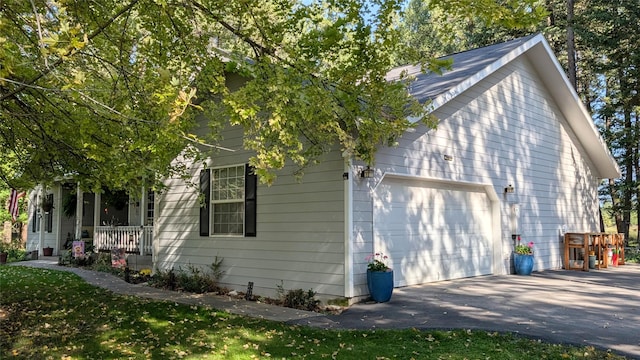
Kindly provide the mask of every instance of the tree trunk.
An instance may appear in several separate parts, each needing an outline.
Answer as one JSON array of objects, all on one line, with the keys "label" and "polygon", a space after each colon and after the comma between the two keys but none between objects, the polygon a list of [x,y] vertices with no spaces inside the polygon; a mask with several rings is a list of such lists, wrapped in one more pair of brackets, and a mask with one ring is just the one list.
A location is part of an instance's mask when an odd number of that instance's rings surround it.
[{"label": "tree trunk", "polygon": [[[609,195],[611,199],[611,203],[612,215],[615,221],[616,228],[616,232],[619,233],[621,229],[623,220],[622,219],[621,212],[619,211],[621,202],[614,179],[608,179],[608,185]],[[604,120],[605,134],[610,134],[612,125],[612,121],[611,116],[605,115]],[[606,96],[608,96],[611,90],[611,79],[607,79],[606,82],[607,83],[606,90]]]},{"label": "tree trunk", "polygon": [[[637,243],[640,242],[640,143],[640,120],[636,111],[635,122],[635,139],[639,141],[635,142],[636,146],[635,155],[635,161],[636,197],[636,226],[638,229],[636,241]],[[625,238],[626,244],[624,245],[629,246],[629,237]]]},{"label": "tree trunk", "polygon": [[546,8],[548,12],[547,22],[547,26],[552,27],[550,26],[555,26],[555,21],[554,8],[552,0],[546,0],[545,2]]},{"label": "tree trunk", "polygon": [[[625,235],[625,238],[629,238],[629,228],[631,223],[632,199],[634,184],[633,174],[634,174],[635,147],[634,136],[633,137],[634,130],[631,119],[632,105],[627,101],[623,101],[624,130],[622,143],[625,155],[623,161],[625,170],[623,192],[622,196],[623,216],[624,225],[622,231]],[[621,92],[626,99],[631,92],[631,88],[623,71],[623,67],[620,65],[618,72],[620,87]],[[623,64],[626,62],[620,62]]]}]

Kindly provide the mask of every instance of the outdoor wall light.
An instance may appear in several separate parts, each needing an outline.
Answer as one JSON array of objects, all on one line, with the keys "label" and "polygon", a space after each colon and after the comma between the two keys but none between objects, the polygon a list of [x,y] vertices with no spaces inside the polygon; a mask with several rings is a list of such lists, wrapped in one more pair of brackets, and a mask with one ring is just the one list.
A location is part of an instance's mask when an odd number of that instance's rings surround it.
[{"label": "outdoor wall light", "polygon": [[349,178],[349,173],[347,172],[343,172],[342,178],[344,179],[342,180],[348,180]]},{"label": "outdoor wall light", "polygon": [[510,184],[508,186],[504,188],[504,193],[507,194],[511,194],[515,192],[515,191],[514,187]]},{"label": "outdoor wall light", "polygon": [[367,168],[360,171],[360,177],[363,178],[373,178],[374,176],[374,170],[369,167],[371,166],[367,166]]}]

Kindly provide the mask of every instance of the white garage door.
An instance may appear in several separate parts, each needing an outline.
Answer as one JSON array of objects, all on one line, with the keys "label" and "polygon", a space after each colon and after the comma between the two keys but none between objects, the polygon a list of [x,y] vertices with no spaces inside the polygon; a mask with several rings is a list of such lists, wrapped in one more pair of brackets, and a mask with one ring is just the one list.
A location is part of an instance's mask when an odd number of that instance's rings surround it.
[{"label": "white garage door", "polygon": [[427,282],[490,274],[492,269],[492,261],[491,226],[492,222],[491,203],[483,187],[397,178],[386,178],[375,190],[373,222],[374,230],[374,248],[376,252],[382,252],[390,257],[394,273],[395,286],[413,285]]}]

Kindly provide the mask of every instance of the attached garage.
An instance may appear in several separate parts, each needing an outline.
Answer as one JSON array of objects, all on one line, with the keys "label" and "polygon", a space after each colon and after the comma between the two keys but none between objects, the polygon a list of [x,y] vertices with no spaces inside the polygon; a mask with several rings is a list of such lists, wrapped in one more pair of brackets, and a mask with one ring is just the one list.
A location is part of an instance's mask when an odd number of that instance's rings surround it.
[{"label": "attached garage", "polygon": [[497,199],[492,187],[480,184],[454,182],[387,174],[374,191],[373,227],[374,231],[374,250],[389,256],[394,273],[395,286],[413,285],[428,282],[489,274],[493,273],[494,255],[494,210]]}]

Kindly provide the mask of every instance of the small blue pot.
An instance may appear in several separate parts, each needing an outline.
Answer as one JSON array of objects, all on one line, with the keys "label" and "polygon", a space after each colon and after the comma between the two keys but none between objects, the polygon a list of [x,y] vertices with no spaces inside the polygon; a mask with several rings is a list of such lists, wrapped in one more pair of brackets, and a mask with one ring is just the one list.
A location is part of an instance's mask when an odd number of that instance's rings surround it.
[{"label": "small blue pot", "polygon": [[514,263],[515,273],[519,275],[531,275],[533,268],[533,255],[527,255],[514,253]]},{"label": "small blue pot", "polygon": [[394,286],[393,279],[393,270],[383,271],[373,271],[367,270],[367,282],[370,295],[373,301],[378,302],[386,302],[390,300],[393,290]]}]

